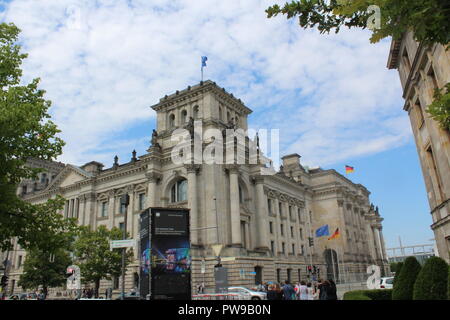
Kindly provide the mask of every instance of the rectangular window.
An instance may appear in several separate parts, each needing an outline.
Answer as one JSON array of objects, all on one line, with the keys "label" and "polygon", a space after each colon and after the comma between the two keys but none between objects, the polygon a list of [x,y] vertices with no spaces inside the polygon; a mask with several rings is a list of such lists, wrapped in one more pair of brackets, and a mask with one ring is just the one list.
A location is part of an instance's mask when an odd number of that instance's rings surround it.
[{"label": "rectangular window", "polygon": [[423,110],[419,99],[418,98],[414,105],[415,112],[417,116],[417,125],[419,129],[423,126],[424,122],[424,119]]},{"label": "rectangular window", "polygon": [[146,198],[144,193],[140,193],[142,194],[139,194],[139,207],[138,209],[139,211],[144,210],[145,206],[145,202]]},{"label": "rectangular window", "polygon": [[432,147],[430,146],[427,150],[429,168],[430,170],[430,174],[432,177],[432,181],[434,189],[437,191],[436,197],[437,202],[444,200],[444,194],[442,190],[442,186],[439,174],[437,168],[433,153]]},{"label": "rectangular window", "polygon": [[283,215],[283,207],[281,202],[279,202],[279,212],[280,216]]},{"label": "rectangular window", "polygon": [[301,227],[299,231],[300,235],[300,239],[303,240],[303,231]]},{"label": "rectangular window", "polygon": [[271,199],[268,199],[267,203],[268,205],[268,213],[271,214],[272,214],[272,203]]},{"label": "rectangular window", "polygon": [[280,283],[281,283],[281,269],[277,269],[277,282]]},{"label": "rectangular window", "polygon": [[119,224],[119,229],[122,231],[124,231],[124,223],[122,222],[120,223]]},{"label": "rectangular window", "polygon": [[121,214],[125,214],[126,210],[126,208],[125,204],[123,204],[119,203],[119,213]]},{"label": "rectangular window", "polygon": [[292,244],[292,254],[296,255],[295,254],[295,244]]},{"label": "rectangular window", "polygon": [[285,244],[286,243],[282,242],[282,253],[285,254]]},{"label": "rectangular window", "polygon": [[22,265],[22,257],[20,254],[18,257],[18,261],[17,268],[20,268]]},{"label": "rectangular window", "polygon": [[284,227],[282,223],[280,226],[281,237],[282,236],[284,236]]},{"label": "rectangular window", "polygon": [[291,237],[294,238],[294,229],[291,225],[290,229],[291,233]]},{"label": "rectangular window", "polygon": [[304,249],[304,245],[301,245],[301,255],[304,255],[305,251]]},{"label": "rectangular window", "polygon": [[269,229],[271,234],[273,234],[273,223],[271,222],[269,222]]},{"label": "rectangular window", "polygon": [[271,248],[272,254],[275,254],[275,245],[274,241],[271,241]]},{"label": "rectangular window", "polygon": [[289,218],[292,219],[293,218],[292,215],[292,208],[293,207],[289,206]]},{"label": "rectangular window", "polygon": [[108,211],[107,213],[108,207],[108,202],[102,202],[101,205],[101,217],[107,217],[108,215]]}]

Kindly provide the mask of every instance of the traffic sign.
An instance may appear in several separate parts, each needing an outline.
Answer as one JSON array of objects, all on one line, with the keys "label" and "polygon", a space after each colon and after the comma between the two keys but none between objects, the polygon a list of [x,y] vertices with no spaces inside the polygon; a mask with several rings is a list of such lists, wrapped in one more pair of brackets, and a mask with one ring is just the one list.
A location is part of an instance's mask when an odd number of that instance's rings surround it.
[{"label": "traffic sign", "polygon": [[135,247],[136,245],[136,240],[134,239],[129,239],[127,240],[116,240],[110,241],[110,249],[122,248]]}]

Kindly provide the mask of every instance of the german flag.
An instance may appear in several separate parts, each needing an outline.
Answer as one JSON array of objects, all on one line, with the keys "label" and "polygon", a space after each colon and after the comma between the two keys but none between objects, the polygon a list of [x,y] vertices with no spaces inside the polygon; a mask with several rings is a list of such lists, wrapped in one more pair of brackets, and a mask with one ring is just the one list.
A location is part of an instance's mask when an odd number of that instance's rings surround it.
[{"label": "german flag", "polygon": [[352,167],[347,165],[345,166],[346,174],[353,173],[354,171],[354,167]]},{"label": "german flag", "polygon": [[340,234],[339,229],[338,227],[331,237],[328,238],[328,240],[332,240],[340,237]]}]

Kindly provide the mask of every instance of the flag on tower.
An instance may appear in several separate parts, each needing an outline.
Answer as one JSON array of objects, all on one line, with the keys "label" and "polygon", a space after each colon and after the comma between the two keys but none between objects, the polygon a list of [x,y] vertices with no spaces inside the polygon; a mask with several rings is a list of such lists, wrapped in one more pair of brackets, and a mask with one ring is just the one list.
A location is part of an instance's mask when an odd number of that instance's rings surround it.
[{"label": "flag on tower", "polygon": [[327,225],[325,225],[321,227],[316,230],[316,237],[328,236],[330,235],[329,232],[329,226]]},{"label": "flag on tower", "polygon": [[353,173],[354,171],[354,167],[352,167],[347,165],[345,166],[346,172],[346,174]]},{"label": "flag on tower", "polygon": [[202,56],[201,58],[202,62],[202,68],[207,66],[206,61],[207,63],[208,58],[206,56]]},{"label": "flag on tower", "polygon": [[202,62],[201,69],[201,81],[203,81],[203,68],[207,66],[206,61],[207,63],[208,58],[206,56],[202,56],[201,59],[201,64]]},{"label": "flag on tower", "polygon": [[328,240],[332,240],[340,237],[340,234],[339,229],[338,227],[331,237],[328,238]]}]

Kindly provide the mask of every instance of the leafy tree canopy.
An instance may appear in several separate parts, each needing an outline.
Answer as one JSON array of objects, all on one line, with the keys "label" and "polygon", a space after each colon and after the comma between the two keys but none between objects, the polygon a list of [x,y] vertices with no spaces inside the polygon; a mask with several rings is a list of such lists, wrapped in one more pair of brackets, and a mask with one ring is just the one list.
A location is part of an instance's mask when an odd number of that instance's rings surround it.
[{"label": "leafy tree canopy", "polygon": [[60,249],[54,250],[52,254],[38,249],[34,249],[26,253],[27,254],[24,265],[23,274],[20,275],[20,279],[18,285],[25,289],[37,289],[41,287],[46,295],[48,288],[63,286],[67,279],[66,272],[67,267],[71,265],[72,261],[69,254],[66,250]]},{"label": "leafy tree canopy", "polygon": [[[47,204],[36,206],[24,202],[16,194],[17,185],[22,179],[35,178],[40,169],[34,169],[24,166],[28,158],[36,158],[51,160],[61,154],[64,142],[56,136],[60,132],[51,120],[48,112],[51,102],[44,99],[45,91],[38,89],[39,79],[35,79],[27,84],[21,83],[22,71],[20,67],[27,55],[20,52],[21,47],[17,43],[20,30],[13,24],[0,23],[0,30],[0,249],[5,250],[11,247],[10,238],[17,237],[19,244],[26,248],[37,244],[35,239],[43,236],[40,232],[40,228],[45,229],[49,237],[53,236],[60,226],[56,227],[56,222],[51,220],[54,216],[51,211],[61,207],[61,199],[51,200]],[[43,226],[42,223],[49,223],[50,227]],[[63,223],[60,218],[58,222]]]},{"label": "leafy tree canopy", "polygon": [[[92,231],[89,227],[83,227],[79,237],[74,245],[75,255],[77,258],[76,264],[80,266],[82,277],[85,282],[91,282],[95,283],[96,294],[98,291],[99,283],[101,279],[106,279],[110,280],[112,276],[118,276],[121,274],[122,258],[122,250],[118,249],[110,250],[110,240],[121,240],[123,235],[121,230],[117,228],[109,230],[104,226],[99,226],[96,230]],[[126,266],[131,262],[132,252],[128,250],[126,257]]]},{"label": "leafy tree canopy", "polygon": [[419,42],[432,43],[438,43],[446,45],[450,42],[450,2],[440,0],[301,0],[288,3],[281,7],[276,4],[268,8],[266,12],[269,18],[282,14],[288,18],[298,17],[300,26],[304,28],[316,28],[322,33],[328,33],[333,30],[337,33],[343,27],[353,28],[353,27],[365,29],[369,26],[368,22],[374,22],[375,6],[380,7],[380,23],[379,28],[373,28],[371,42],[377,42],[391,35],[395,39],[399,39],[405,31],[413,31],[415,39]]}]

